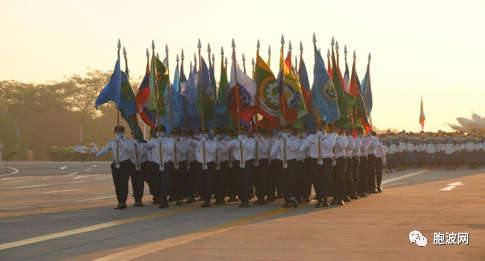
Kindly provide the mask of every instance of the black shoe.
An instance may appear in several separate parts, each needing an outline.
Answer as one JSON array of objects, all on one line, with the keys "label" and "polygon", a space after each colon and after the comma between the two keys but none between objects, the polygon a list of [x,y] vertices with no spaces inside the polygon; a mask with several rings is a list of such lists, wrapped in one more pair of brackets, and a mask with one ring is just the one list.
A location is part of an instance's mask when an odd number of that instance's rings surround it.
[{"label": "black shoe", "polygon": [[257,200],[252,204],[257,205],[261,205],[262,204],[260,199]]},{"label": "black shoe", "polygon": [[348,197],[346,197],[342,199],[344,200],[342,201],[347,202],[352,202],[352,200]]},{"label": "black shoe", "polygon": [[168,202],[166,201],[159,200],[159,208],[168,208],[169,206]]},{"label": "black shoe", "polygon": [[382,188],[380,187],[378,187],[377,190],[379,193],[382,193]]},{"label": "black shoe", "polygon": [[343,199],[341,198],[340,197],[337,201],[336,205],[341,205],[341,206],[345,205]]},{"label": "black shoe", "polygon": [[230,202],[237,202],[238,201],[236,197],[229,197],[231,198],[227,201]]},{"label": "black shoe", "polygon": [[364,193],[359,193],[358,196],[361,198],[369,196],[368,195]]},{"label": "black shoe", "polygon": [[305,197],[304,200],[305,203],[309,203],[311,200],[310,201],[309,197]]},{"label": "black shoe", "polygon": [[121,206],[124,204],[120,203],[113,209],[121,209]]},{"label": "black shoe", "polygon": [[210,207],[211,206],[210,201],[206,201],[199,207]]},{"label": "black shoe", "polygon": [[175,204],[175,206],[179,206],[184,204],[183,203],[182,200],[177,200]]},{"label": "black shoe", "polygon": [[212,205],[221,205],[224,203],[220,200],[216,200],[216,202]]},{"label": "black shoe", "polygon": [[290,208],[291,207],[291,203],[290,202],[286,202],[283,206],[283,208]]},{"label": "black shoe", "polygon": [[245,208],[250,207],[249,202],[248,201],[244,201],[238,206],[241,207]]},{"label": "black shoe", "polygon": [[301,198],[297,198],[296,201],[301,204],[304,203],[303,199]]},{"label": "black shoe", "polygon": [[176,200],[175,198],[170,196],[168,199],[168,202],[172,202]]},{"label": "black shoe", "polygon": [[272,202],[271,203],[275,201],[275,196],[271,196],[268,198],[268,202]]},{"label": "black shoe", "polygon": [[351,199],[356,200],[360,199],[360,198],[357,194],[353,194],[351,197]]},{"label": "black shoe", "polygon": [[153,197],[153,200],[151,204],[158,204],[158,198],[157,197]]},{"label": "black shoe", "polygon": [[337,203],[337,198],[334,197],[331,203],[329,204],[332,205],[336,205]]},{"label": "black shoe", "polygon": [[318,200],[318,202],[316,206],[314,207],[317,208],[322,208],[323,207],[322,202],[322,200]]},{"label": "black shoe", "polygon": [[322,207],[329,207],[330,205],[327,200],[327,198],[324,198],[322,202]]},{"label": "black shoe", "polygon": [[196,201],[200,202],[203,201],[202,197],[201,197]]},{"label": "black shoe", "polygon": [[370,193],[375,194],[377,194],[380,193],[376,190],[374,190]]},{"label": "black shoe", "polygon": [[299,202],[297,200],[293,199],[292,201],[291,199],[291,204],[294,208],[298,208],[299,206]]},{"label": "black shoe", "polygon": [[184,203],[189,204],[191,204],[195,202],[195,199],[193,197],[189,197],[187,201]]}]

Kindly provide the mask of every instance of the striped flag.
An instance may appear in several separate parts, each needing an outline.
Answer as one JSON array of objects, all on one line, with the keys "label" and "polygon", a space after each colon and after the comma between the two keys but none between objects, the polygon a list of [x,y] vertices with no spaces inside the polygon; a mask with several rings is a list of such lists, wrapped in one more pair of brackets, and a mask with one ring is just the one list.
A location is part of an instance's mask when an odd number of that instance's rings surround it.
[{"label": "striped flag", "polygon": [[423,131],[424,129],[425,117],[423,105],[423,98],[421,97],[420,113],[420,115],[419,122],[422,127]]}]

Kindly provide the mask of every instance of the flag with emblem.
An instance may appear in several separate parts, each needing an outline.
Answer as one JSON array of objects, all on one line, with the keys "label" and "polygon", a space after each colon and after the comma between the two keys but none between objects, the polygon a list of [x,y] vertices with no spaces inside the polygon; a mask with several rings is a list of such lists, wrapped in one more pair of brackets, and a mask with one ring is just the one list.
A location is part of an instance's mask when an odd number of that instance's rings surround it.
[{"label": "flag with emblem", "polygon": [[328,123],[337,121],[340,117],[338,103],[338,97],[325,65],[324,61],[319,51],[314,47],[315,58],[314,73],[314,79],[311,91],[312,97],[312,104],[313,108],[316,108],[317,113],[317,117],[320,117]]},{"label": "flag with emblem", "polygon": [[349,89],[349,93],[355,100],[355,104],[352,109],[352,113],[353,121],[354,125],[358,126],[363,127],[365,134],[372,129],[367,119],[367,114],[364,102],[360,91],[360,87],[358,75],[356,69],[355,59],[352,66],[352,72],[350,81],[348,89]]},{"label": "flag with emblem", "polygon": [[[212,89],[214,96],[213,113],[212,117],[208,120],[206,125],[211,129],[213,129],[215,124],[215,128],[220,128],[226,125],[230,122],[230,119],[226,116],[227,112],[227,106],[222,102],[218,99],[217,92],[217,88],[214,69],[212,65],[209,60],[209,67],[210,85]],[[222,100],[225,101],[225,99]]]},{"label": "flag with emblem", "polygon": [[152,112],[148,109],[148,102],[150,94],[149,80],[150,76],[149,63],[147,60],[146,73],[141,83],[137,93],[136,96],[136,100],[138,112],[143,122],[152,128],[155,128],[155,122],[156,114]]},{"label": "flag with emblem", "polygon": [[211,86],[209,70],[205,61],[201,56],[201,81],[199,81],[198,92],[198,96],[197,100],[195,104],[198,110],[200,116],[203,116],[205,122],[209,121],[212,117],[214,108],[215,100],[215,94],[213,89]]},{"label": "flag with emblem", "polygon": [[316,120],[313,106],[312,105],[312,101],[310,85],[307,70],[303,59],[300,59],[299,69],[298,70],[299,78],[302,88],[302,93],[308,113],[301,118],[303,124],[307,126],[309,133],[316,133],[316,127],[315,122]]},{"label": "flag with emblem", "polygon": [[217,95],[217,101],[226,106],[225,118],[227,118],[227,123],[220,127],[225,127],[231,130],[236,131],[236,129],[233,118],[230,111],[227,109],[228,103],[227,104],[228,99],[229,83],[227,75],[227,66],[223,66],[225,65],[221,59],[221,73],[219,87]]},{"label": "flag with emblem", "polygon": [[190,98],[196,101],[198,96],[198,89],[199,74],[194,75],[190,69],[189,78],[187,80],[184,71],[184,61],[182,60],[180,72],[180,77],[179,90],[182,96],[183,109],[184,113],[184,121],[182,125],[181,123],[182,131],[185,133],[187,125],[187,130],[192,130],[196,135],[201,126],[201,122],[199,114],[197,108],[194,104],[189,101]]},{"label": "flag with emblem", "polygon": [[285,67],[283,71],[284,73],[284,93],[287,104],[286,121],[288,124],[292,124],[302,117],[308,113],[302,93],[301,85],[297,75],[294,72],[294,68],[292,64],[290,52],[288,55],[283,65]]},{"label": "flag with emblem", "polygon": [[164,101],[163,96],[167,87],[169,78],[166,66],[163,64],[157,56],[153,55],[152,58],[150,71],[149,84],[150,92],[148,102],[148,109],[156,114],[158,110],[159,116],[165,116],[166,114],[165,105]]},{"label": "flag with emblem", "polygon": [[256,78],[257,97],[256,101],[258,104],[258,113],[264,117],[264,125],[271,130],[279,128],[279,94],[278,83],[274,75],[268,65],[264,62],[262,58],[258,55],[256,63],[256,74],[255,72]]},{"label": "flag with emblem", "polygon": [[[230,89],[227,102],[228,106],[233,118],[237,120],[238,116],[238,109],[239,111],[239,118],[247,122],[251,122],[253,117],[256,113],[255,103],[256,91],[256,84],[254,80],[253,80],[243,72],[236,61],[231,64],[231,78],[229,83]],[[236,80],[236,75],[237,77],[237,83]]]}]

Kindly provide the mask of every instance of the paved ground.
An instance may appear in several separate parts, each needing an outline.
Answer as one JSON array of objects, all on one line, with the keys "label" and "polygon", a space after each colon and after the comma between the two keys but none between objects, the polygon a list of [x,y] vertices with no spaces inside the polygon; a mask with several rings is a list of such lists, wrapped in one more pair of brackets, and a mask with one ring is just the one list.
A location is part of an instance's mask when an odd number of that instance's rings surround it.
[{"label": "paved ground", "polygon": [[[0,260],[172,260],[221,260],[225,259],[246,260],[389,260],[393,259],[410,260],[485,260],[485,254],[485,191],[485,171],[461,168],[454,172],[448,172],[443,169],[433,170],[418,169],[384,175],[384,193],[355,201],[340,207],[314,209],[315,201],[296,209],[281,209],[282,202],[242,209],[233,204],[202,209],[196,204],[160,209],[148,204],[141,208],[130,207],[122,212],[111,209],[115,204],[114,191],[108,163],[42,162],[38,163],[16,162],[10,164],[9,174],[0,167]],[[434,233],[469,233],[469,245],[434,245]],[[408,235],[411,230],[418,230],[429,240],[426,248],[409,243]],[[448,191],[438,191],[455,182],[464,183]],[[128,203],[134,203],[131,197]]]}]

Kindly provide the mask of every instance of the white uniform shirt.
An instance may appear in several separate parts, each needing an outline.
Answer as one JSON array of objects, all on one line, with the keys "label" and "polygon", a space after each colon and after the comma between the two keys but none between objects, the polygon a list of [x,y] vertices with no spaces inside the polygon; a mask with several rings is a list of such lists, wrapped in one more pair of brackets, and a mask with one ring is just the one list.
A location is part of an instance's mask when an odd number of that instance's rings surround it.
[{"label": "white uniform shirt", "polygon": [[346,157],[346,150],[348,143],[347,137],[344,135],[336,135],[336,139],[335,154],[335,159],[337,159],[341,157]]},{"label": "white uniform shirt", "polygon": [[148,143],[143,144],[142,146],[147,148],[148,149],[152,152],[151,156],[152,156],[154,162],[158,163],[161,167],[161,170],[164,170],[163,165],[171,160],[173,153],[173,139],[165,137],[160,138],[160,137],[155,139],[151,139]]},{"label": "white uniform shirt", "polygon": [[[108,153],[109,152],[111,152],[113,159],[115,162],[115,167],[119,169],[119,162],[122,162],[130,159],[133,148],[126,139],[121,138],[117,138],[117,139],[109,141],[107,145],[99,152],[96,155],[98,158]],[[118,156],[118,162],[116,162],[117,158],[117,154]]]},{"label": "white uniform shirt", "polygon": [[354,149],[355,149],[355,138],[351,135],[347,135],[347,141],[348,141],[345,153],[346,157],[351,157]]},{"label": "white uniform shirt", "polygon": [[233,149],[233,156],[234,160],[236,160],[240,161],[240,163],[241,167],[245,166],[245,162],[249,160],[254,159],[254,154],[256,143],[254,139],[246,137],[246,135],[239,135],[237,139],[231,140],[230,145]]},{"label": "white uniform shirt", "polygon": [[367,155],[368,149],[370,145],[371,141],[371,138],[369,137],[365,137],[361,138],[361,157],[366,157]]},{"label": "white uniform shirt", "polygon": [[[190,140],[190,144],[192,148],[195,148],[196,158],[197,162],[203,164],[203,169],[208,167],[205,164],[215,161],[215,154],[217,145],[218,144],[214,141],[207,140],[204,136],[198,140]],[[205,154],[204,151],[204,147],[205,149]],[[204,161],[204,157],[205,155],[205,159]]]},{"label": "white uniform shirt", "polygon": [[[147,160],[147,156],[146,154],[148,149],[146,147],[140,146],[143,144],[139,142],[139,141],[135,139],[130,139],[132,140],[128,142],[131,142],[133,147],[133,151],[132,151],[130,159],[131,161],[135,166],[137,170],[140,170],[140,164],[146,162]],[[137,163],[137,157],[138,159],[138,166]],[[135,148],[135,146],[136,147],[136,151]]]},{"label": "white uniform shirt", "polygon": [[361,142],[361,138],[357,138],[359,137],[355,138],[354,137],[355,144],[354,148],[352,152],[352,157],[360,157],[361,153],[361,149],[360,151],[362,140]]},{"label": "white uniform shirt", "polygon": [[373,136],[371,136],[370,139],[370,143],[367,151],[367,155],[374,155],[375,153],[375,151],[379,142],[379,139],[377,137]]},{"label": "white uniform shirt", "polygon": [[255,142],[258,144],[258,148],[257,152],[255,149],[255,153],[257,153],[258,160],[264,159],[268,159],[269,158],[271,142],[268,138],[263,138],[258,137],[254,138]]}]

